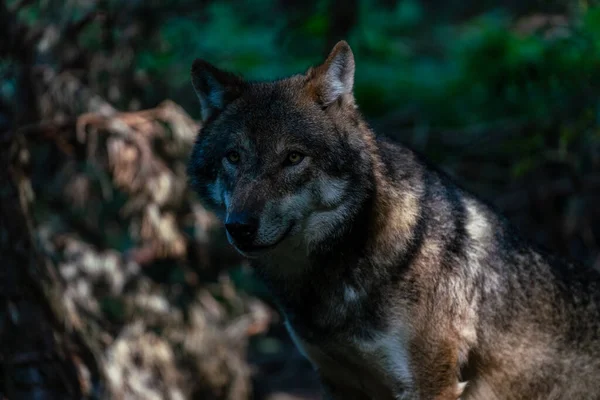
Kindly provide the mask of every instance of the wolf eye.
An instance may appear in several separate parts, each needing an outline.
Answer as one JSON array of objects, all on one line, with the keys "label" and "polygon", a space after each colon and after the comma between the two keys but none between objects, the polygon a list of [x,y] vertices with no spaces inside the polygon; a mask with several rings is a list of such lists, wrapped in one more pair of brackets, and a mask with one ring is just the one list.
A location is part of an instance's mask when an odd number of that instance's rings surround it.
[{"label": "wolf eye", "polygon": [[240,159],[240,154],[236,151],[231,151],[226,154],[227,161],[228,160],[231,164],[235,164],[239,163]]},{"label": "wolf eye", "polygon": [[302,161],[304,159],[304,155],[298,152],[297,152],[294,151],[289,153],[287,158],[286,160],[287,164],[291,165],[295,165]]}]

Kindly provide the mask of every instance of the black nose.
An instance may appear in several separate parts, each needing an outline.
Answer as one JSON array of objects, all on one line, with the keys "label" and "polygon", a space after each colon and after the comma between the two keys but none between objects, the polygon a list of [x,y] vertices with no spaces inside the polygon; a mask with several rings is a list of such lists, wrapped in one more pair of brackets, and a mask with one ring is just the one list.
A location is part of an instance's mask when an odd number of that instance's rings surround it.
[{"label": "black nose", "polygon": [[231,236],[237,243],[247,245],[253,243],[258,227],[258,220],[245,213],[233,213],[228,216],[225,225],[226,229]]}]

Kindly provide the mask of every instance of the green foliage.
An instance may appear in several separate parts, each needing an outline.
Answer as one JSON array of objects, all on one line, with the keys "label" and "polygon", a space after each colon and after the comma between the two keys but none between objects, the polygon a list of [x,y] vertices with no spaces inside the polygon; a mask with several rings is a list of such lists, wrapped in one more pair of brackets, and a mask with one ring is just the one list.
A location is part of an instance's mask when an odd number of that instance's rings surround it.
[{"label": "green foliage", "polygon": [[[285,68],[286,63],[276,62],[278,57],[277,38],[284,27],[283,23],[271,23],[256,17],[260,14],[266,14],[276,5],[274,1],[247,0],[236,4],[215,2],[208,5],[196,18],[176,17],[167,19],[161,27],[158,35],[137,56],[139,67],[152,74],[160,75],[167,74],[170,78],[170,85],[178,85],[189,84],[189,68],[194,58],[205,58],[222,67],[242,73],[250,78],[264,78],[288,72]],[[236,13],[237,8],[253,10],[252,15]]]},{"label": "green foliage", "polygon": [[[592,1],[571,7],[570,26],[549,33],[520,33],[515,30],[515,17],[500,8],[457,22],[449,18],[430,15],[419,0],[399,0],[390,8],[383,7],[377,0],[362,0],[358,2],[357,20],[345,36],[354,49],[357,62],[355,92],[361,109],[370,118],[382,117],[397,110],[418,109],[421,122],[433,127],[462,127],[505,120],[542,121],[558,116],[577,119],[584,103],[596,108],[592,87],[597,84],[600,59],[600,8]],[[132,68],[151,83],[144,89],[150,102],[166,97],[175,97],[186,106],[194,100],[189,83],[189,67],[195,58],[204,58],[217,65],[253,79],[271,79],[303,71],[325,55],[333,27],[331,0],[321,0],[292,13],[277,0],[243,0],[224,2],[208,2],[201,7],[192,7],[187,1],[179,0],[163,6],[135,48]],[[99,24],[91,24],[80,33],[78,43],[94,52],[103,46]],[[33,24],[44,18],[49,11],[40,6],[24,8],[21,16],[25,22]],[[62,10],[53,8],[52,14],[66,13],[65,18],[77,19],[86,13],[83,6]],[[130,5],[118,1],[105,2],[113,13]],[[116,27],[112,33],[114,40],[122,40],[127,35]],[[125,8],[139,18],[142,11]],[[159,6],[150,2],[144,12]]]}]

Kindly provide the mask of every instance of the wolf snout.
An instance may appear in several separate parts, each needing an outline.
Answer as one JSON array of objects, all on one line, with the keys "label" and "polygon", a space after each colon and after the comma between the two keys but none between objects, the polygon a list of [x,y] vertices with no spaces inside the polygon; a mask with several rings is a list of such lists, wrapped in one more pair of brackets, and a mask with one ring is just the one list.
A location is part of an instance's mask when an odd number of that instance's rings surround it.
[{"label": "wolf snout", "polygon": [[233,240],[240,245],[250,245],[254,242],[258,228],[258,219],[247,213],[235,213],[228,215],[225,224],[225,228]]}]

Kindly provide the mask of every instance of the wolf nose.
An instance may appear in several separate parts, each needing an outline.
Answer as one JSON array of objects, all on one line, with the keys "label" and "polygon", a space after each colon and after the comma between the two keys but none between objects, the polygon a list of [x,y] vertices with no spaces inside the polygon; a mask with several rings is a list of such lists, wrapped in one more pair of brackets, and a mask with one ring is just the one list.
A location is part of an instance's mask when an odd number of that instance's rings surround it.
[{"label": "wolf nose", "polygon": [[243,213],[230,214],[225,224],[226,229],[235,241],[244,244],[249,244],[253,241],[258,228],[258,220]]}]

